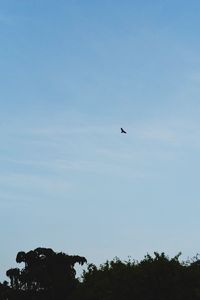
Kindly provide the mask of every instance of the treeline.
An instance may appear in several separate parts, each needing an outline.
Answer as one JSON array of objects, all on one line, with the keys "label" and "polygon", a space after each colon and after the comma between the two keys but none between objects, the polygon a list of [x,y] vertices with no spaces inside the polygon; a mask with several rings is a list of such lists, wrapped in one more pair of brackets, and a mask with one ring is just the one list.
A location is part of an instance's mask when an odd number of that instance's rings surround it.
[{"label": "treeline", "polygon": [[61,252],[56,254],[52,249],[42,248],[38,248],[26,253],[22,251],[17,254],[16,259],[17,263],[23,263],[24,265],[22,269],[17,268],[9,269],[6,274],[10,280],[0,283],[0,300],[73,300],[156,300],[200,300],[200,262],[198,255],[194,258],[187,261],[180,261],[180,253],[171,259],[163,253],[160,254],[155,252],[153,256],[147,255],[140,261],[131,260],[125,261],[116,258],[103,264],[98,267],[93,264],[87,264],[87,268],[83,273],[80,280],[76,278],[75,264],[83,265],[87,263],[86,258],[78,255],[72,256]]}]

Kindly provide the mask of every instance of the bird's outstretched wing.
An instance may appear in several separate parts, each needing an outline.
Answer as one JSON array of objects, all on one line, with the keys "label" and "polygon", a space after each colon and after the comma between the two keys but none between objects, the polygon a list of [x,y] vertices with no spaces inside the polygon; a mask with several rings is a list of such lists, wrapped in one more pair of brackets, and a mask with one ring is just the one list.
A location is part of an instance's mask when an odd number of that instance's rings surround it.
[{"label": "bird's outstretched wing", "polygon": [[125,133],[127,133],[122,127],[121,129],[121,133],[127,134]]}]

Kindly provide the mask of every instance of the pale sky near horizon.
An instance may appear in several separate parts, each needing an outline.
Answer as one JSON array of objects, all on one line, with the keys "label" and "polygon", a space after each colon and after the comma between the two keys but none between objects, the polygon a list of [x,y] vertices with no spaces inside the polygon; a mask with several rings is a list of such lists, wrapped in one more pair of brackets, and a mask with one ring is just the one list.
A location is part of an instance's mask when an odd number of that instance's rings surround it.
[{"label": "pale sky near horizon", "polygon": [[[200,201],[199,167],[200,161],[200,0],[194,0],[66,0],[0,0],[0,137],[0,231],[1,243],[0,274],[2,279],[7,269],[14,266],[17,252],[21,250],[28,251],[37,247],[50,247],[55,250],[84,256],[91,262],[98,264],[117,256],[125,260],[129,255],[138,260],[148,252],[163,251],[172,256],[182,251],[184,257],[192,257],[199,251]],[[127,130],[127,135],[120,134],[120,126]]]}]

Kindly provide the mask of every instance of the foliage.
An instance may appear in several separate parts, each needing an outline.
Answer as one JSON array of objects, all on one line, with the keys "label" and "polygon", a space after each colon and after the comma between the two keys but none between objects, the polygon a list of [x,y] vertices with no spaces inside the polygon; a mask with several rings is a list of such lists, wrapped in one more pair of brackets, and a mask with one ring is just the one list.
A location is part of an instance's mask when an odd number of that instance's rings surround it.
[{"label": "foliage", "polygon": [[52,249],[42,248],[37,248],[34,250],[26,253],[22,251],[17,254],[16,260],[19,264],[23,262],[26,265],[21,270],[17,268],[13,269],[9,269],[6,274],[10,279],[10,286],[15,293],[13,293],[22,299],[29,297],[32,299],[66,299],[76,287],[78,281],[75,277],[76,273],[74,267],[75,263],[84,264],[86,261],[85,257],[78,256],[70,256],[63,253],[55,253]]},{"label": "foliage", "polygon": [[153,256],[148,254],[139,262],[134,260],[122,261],[118,258],[106,262],[98,267],[93,264],[88,264],[87,270],[83,271],[82,278],[78,281],[74,267],[76,263],[82,264],[86,263],[86,258],[79,256],[70,256],[63,253],[56,253],[52,249],[42,248],[38,248],[26,253],[22,251],[17,254],[16,261],[19,263],[24,263],[24,268],[20,269],[17,268],[9,269],[6,274],[10,279],[10,283],[6,282],[0,284],[0,300],[65,300],[116,300],[120,299],[133,300],[200,300],[200,260],[198,255],[194,258],[185,262],[180,262],[180,253],[171,259],[163,253],[154,252]]},{"label": "foliage", "polygon": [[88,265],[88,269],[83,273],[83,282],[76,291],[76,295],[74,299],[91,300],[115,300],[119,299],[134,300],[182,300],[187,299],[195,300],[200,299],[200,265],[198,260],[190,264],[180,263],[179,258],[180,254],[171,259],[170,259],[163,253],[160,254],[155,252],[153,257],[147,254],[141,262],[131,261],[123,262],[118,259],[115,259],[102,265],[98,268],[94,265]]}]

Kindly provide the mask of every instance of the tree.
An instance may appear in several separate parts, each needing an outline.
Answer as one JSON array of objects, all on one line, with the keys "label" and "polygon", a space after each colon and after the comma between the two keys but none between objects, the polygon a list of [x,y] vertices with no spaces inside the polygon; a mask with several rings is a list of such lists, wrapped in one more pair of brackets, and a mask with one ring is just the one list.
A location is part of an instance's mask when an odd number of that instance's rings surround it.
[{"label": "tree", "polygon": [[20,271],[18,268],[12,268],[8,270],[7,270],[6,274],[10,279],[11,287],[14,289],[18,289],[19,287]]},{"label": "tree", "polygon": [[133,300],[186,300],[190,299],[195,300],[200,300],[200,266],[199,262],[191,263],[188,264],[179,262],[180,253],[171,259],[163,253],[160,254],[155,251],[154,256],[147,255],[139,262],[130,260],[123,262],[117,258],[102,265],[98,268],[94,265],[89,265],[87,271],[84,272],[83,277],[83,281],[79,286],[74,296],[74,299],[79,300],[116,300],[120,299]]},{"label": "tree", "polygon": [[74,268],[75,264],[78,263],[82,265],[87,262],[85,258],[80,256],[72,256],[61,252],[59,253],[54,252],[52,249],[46,248],[37,248],[34,250],[32,250],[26,253],[22,251],[17,254],[16,260],[19,264],[23,262],[25,266],[21,270],[17,269],[11,269],[7,271],[7,275],[10,279],[10,284],[13,289],[20,289],[21,293],[21,299],[25,294],[26,299],[30,298],[37,299],[66,299],[72,292],[76,288],[78,281],[75,276],[76,276],[76,272]]}]

